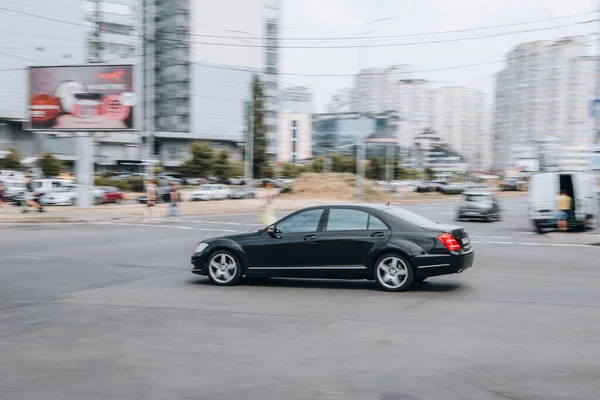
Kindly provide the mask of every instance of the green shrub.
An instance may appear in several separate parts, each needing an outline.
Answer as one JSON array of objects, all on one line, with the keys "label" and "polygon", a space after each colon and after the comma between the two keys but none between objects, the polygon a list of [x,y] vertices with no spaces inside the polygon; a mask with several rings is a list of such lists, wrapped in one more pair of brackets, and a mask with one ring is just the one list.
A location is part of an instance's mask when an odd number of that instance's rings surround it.
[{"label": "green shrub", "polygon": [[117,180],[109,178],[101,177],[95,177],[95,178],[94,182],[95,186],[113,186],[118,188],[122,191],[127,192],[131,191],[130,184],[127,180]]}]

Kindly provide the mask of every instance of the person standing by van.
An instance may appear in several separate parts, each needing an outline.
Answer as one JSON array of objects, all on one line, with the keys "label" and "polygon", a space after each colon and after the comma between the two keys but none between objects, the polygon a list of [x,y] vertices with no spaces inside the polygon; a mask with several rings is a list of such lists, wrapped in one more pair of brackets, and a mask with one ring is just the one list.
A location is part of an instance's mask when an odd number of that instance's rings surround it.
[{"label": "person standing by van", "polygon": [[557,226],[560,231],[566,231],[568,227],[568,219],[571,213],[572,201],[571,197],[567,195],[565,190],[562,190],[560,195],[556,199],[558,214],[558,226]]}]

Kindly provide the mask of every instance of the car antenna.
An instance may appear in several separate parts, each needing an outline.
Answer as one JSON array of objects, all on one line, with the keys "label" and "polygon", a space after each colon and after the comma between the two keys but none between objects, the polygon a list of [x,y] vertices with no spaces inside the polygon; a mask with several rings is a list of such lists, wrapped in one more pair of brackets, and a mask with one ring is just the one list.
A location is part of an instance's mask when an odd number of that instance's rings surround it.
[{"label": "car antenna", "polygon": [[391,203],[388,201],[386,204],[387,207],[389,207]]}]

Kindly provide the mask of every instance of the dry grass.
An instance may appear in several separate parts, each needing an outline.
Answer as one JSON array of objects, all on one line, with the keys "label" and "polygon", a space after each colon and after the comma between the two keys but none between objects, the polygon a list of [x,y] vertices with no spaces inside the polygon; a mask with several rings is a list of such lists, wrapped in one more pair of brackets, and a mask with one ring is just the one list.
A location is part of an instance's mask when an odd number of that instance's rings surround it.
[{"label": "dry grass", "polygon": [[[356,175],[347,173],[332,173],[328,174],[306,173],[297,178],[292,185],[292,189],[291,193],[286,193],[279,196],[283,198],[294,199],[335,199],[341,201],[354,201],[358,200],[358,189],[356,186]],[[373,201],[380,202],[387,201],[388,197],[384,190],[367,181],[365,184],[365,191],[366,201]]]}]

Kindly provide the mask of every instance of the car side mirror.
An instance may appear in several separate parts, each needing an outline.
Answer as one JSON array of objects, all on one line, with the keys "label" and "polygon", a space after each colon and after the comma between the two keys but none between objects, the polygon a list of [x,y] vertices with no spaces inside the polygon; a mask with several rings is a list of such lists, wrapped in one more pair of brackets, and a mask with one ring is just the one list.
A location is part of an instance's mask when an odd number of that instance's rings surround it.
[{"label": "car side mirror", "polygon": [[275,238],[280,239],[281,237],[281,232],[276,226],[272,225],[267,228],[267,234],[272,237]]}]

